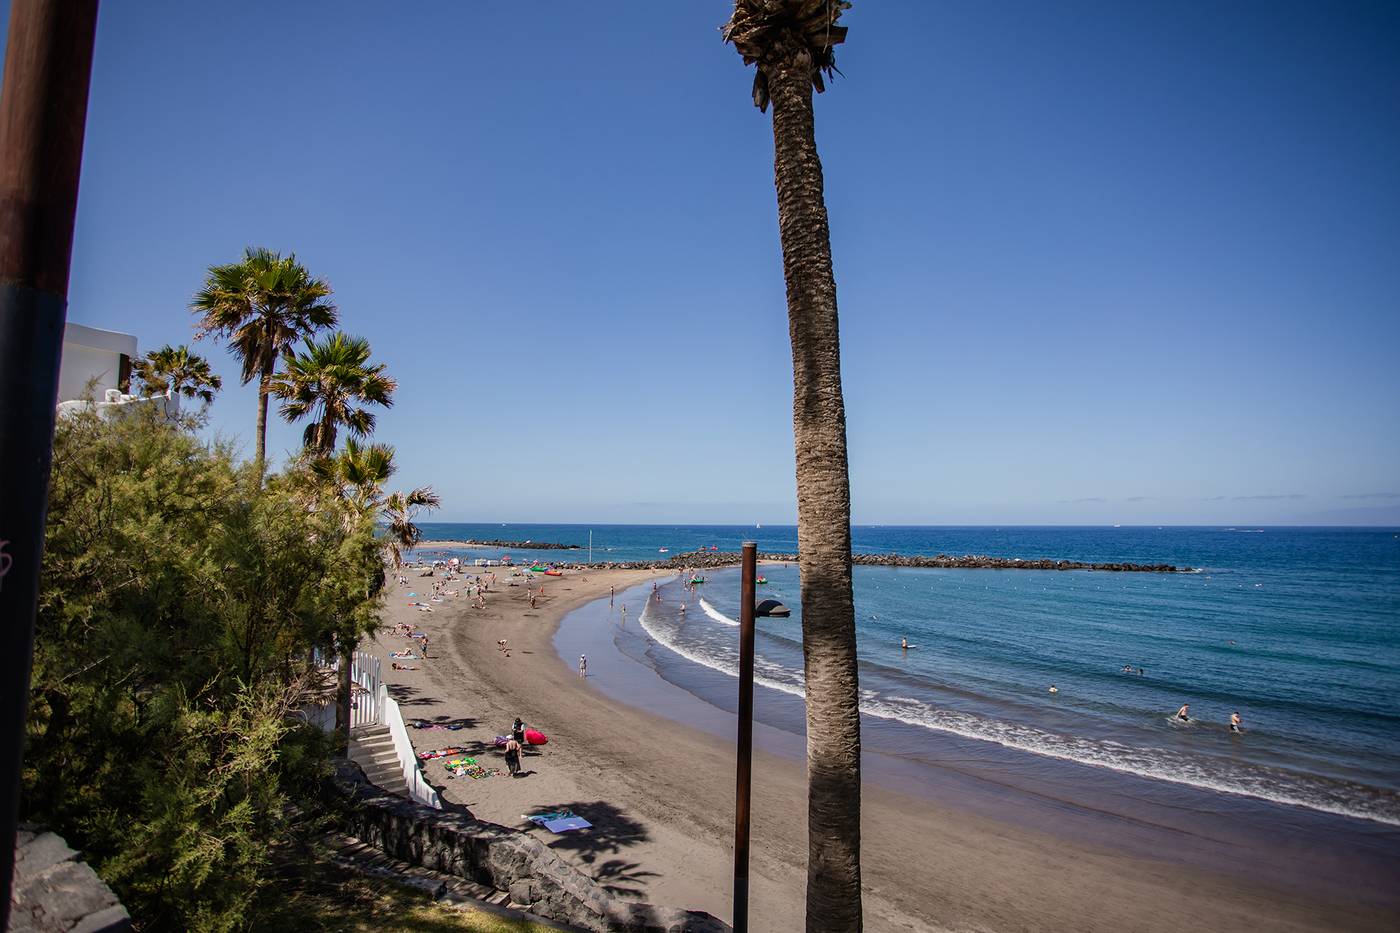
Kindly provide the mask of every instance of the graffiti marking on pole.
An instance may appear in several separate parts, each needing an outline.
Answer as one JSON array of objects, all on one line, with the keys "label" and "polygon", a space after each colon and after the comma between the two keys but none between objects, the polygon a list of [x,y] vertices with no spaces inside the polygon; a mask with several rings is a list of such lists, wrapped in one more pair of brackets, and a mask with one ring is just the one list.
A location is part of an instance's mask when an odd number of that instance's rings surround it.
[{"label": "graffiti marking on pole", "polygon": [[10,542],[6,540],[0,539],[0,589],[3,589],[3,579],[9,571],[13,563],[13,557],[5,552],[5,548]]}]

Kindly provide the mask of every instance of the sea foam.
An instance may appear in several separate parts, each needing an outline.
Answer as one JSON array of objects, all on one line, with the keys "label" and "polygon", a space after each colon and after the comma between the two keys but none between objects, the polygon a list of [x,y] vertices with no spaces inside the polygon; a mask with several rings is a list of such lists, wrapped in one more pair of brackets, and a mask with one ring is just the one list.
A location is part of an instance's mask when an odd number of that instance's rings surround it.
[{"label": "sea foam", "polygon": [[[1347,782],[1305,778],[1274,769],[1198,759],[1166,749],[1134,746],[1124,743],[1062,735],[1035,727],[937,707],[925,701],[905,696],[882,696],[874,691],[861,690],[860,710],[868,715],[974,740],[990,742],[1015,750],[1108,769],[1127,774],[1400,826],[1400,802],[1390,795]],[[721,651],[712,646],[682,643],[678,630],[653,618],[649,603],[638,620],[651,639],[690,662],[738,678],[737,650]],[[806,698],[802,673],[756,656],[755,683],[796,697]],[[700,605],[708,617],[727,626],[738,624],[701,598]]]}]

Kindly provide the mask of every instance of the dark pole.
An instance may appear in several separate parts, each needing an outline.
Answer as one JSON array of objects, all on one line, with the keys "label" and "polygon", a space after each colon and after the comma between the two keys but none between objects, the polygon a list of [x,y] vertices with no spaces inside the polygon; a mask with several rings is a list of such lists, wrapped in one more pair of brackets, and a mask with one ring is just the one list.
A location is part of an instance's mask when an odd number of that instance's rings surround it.
[{"label": "dark pole", "polygon": [[98,4],[96,0],[13,0],[0,96],[0,929],[6,928],[10,902],[23,747],[56,404],[74,225]]},{"label": "dark pole", "polygon": [[740,654],[737,753],[735,855],[733,907],[733,930],[737,933],[746,933],[749,884],[749,856],[752,753],[756,559],[756,543],[744,542],[742,546],[742,570],[740,624]]}]

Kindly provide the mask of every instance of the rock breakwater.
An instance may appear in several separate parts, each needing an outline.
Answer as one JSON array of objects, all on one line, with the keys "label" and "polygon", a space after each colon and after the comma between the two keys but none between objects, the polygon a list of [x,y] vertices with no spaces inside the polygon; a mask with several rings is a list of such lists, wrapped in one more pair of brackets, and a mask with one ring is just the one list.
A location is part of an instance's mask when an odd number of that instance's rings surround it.
[{"label": "rock breakwater", "polygon": [[545,542],[525,541],[490,540],[474,540],[470,539],[463,541],[434,541],[421,543],[416,547],[420,550],[456,546],[511,549],[522,550],[583,550],[583,545]]},{"label": "rock breakwater", "polygon": [[[852,561],[857,565],[920,568],[1020,570],[1089,571],[1155,573],[1191,572],[1192,568],[1165,564],[1150,564],[1127,562],[1089,562],[1072,560],[1003,558],[983,555],[962,555],[911,556],[889,553],[885,554],[855,554]],[[695,551],[675,555],[665,560],[600,562],[589,565],[570,565],[579,569],[698,569],[727,567],[739,564],[741,555],[736,552]],[[757,558],[762,561],[793,563],[798,559],[796,554],[760,553]]]}]

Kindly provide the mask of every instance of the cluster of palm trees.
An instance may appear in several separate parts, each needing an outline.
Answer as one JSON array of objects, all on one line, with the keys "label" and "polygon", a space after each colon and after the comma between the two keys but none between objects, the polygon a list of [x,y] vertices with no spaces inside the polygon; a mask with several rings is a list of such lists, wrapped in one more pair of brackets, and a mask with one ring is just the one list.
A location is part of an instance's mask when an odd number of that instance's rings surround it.
[{"label": "cluster of palm trees", "polygon": [[[338,331],[317,338],[319,333],[339,323],[329,283],[313,276],[292,254],[285,256],[264,248],[249,248],[238,262],[210,267],[204,284],[194,297],[190,307],[198,317],[196,341],[210,335],[223,338],[240,365],[241,383],[258,382],[258,406],[255,458],[260,476],[265,471],[267,416],[271,397],[281,399],[280,413],[289,423],[311,417],[303,435],[304,450],[319,457],[333,454],[342,427],[353,438],[364,438],[374,431],[375,417],[366,405],[391,406],[397,385],[381,364],[371,364],[369,341]],[[133,372],[144,395],[168,394],[211,403],[223,380],[213,372],[207,359],[193,352],[189,345],[166,345],[134,362]],[[306,343],[303,352],[293,350],[298,340]]]},{"label": "cluster of palm trees", "polygon": [[[310,473],[345,506],[347,515],[373,515],[386,525],[385,547],[397,568],[404,552],[419,542],[419,532],[412,519],[419,509],[437,507],[440,501],[430,487],[386,495],[383,487],[395,470],[392,446],[357,443],[374,432],[376,415],[366,406],[391,407],[397,384],[381,364],[370,363],[370,342],[339,330],[317,337],[318,333],[338,325],[338,313],[329,283],[312,275],[293,255],[250,246],[239,261],[210,267],[205,283],[192,300],[191,309],[198,317],[196,341],[207,335],[222,337],[240,364],[242,383],[258,382],[256,460],[259,477],[265,469],[266,425],[270,397],[281,399],[280,413],[289,423],[310,417],[303,435],[303,451]],[[208,363],[185,348],[163,348],[141,362],[143,383],[155,389],[167,385],[208,400],[219,387],[219,377],[209,375]],[[337,439],[342,427],[349,436],[343,450],[336,451]],[[305,341],[302,353],[292,349],[296,341]]]},{"label": "cluster of palm trees", "polygon": [[[310,476],[341,505],[347,518],[371,516],[384,526],[383,545],[395,568],[401,566],[403,554],[417,544],[421,536],[414,519],[419,511],[439,507],[439,498],[430,487],[385,494],[385,485],[395,470],[392,446],[357,443],[374,432],[375,416],[368,406],[391,407],[397,384],[381,364],[371,363],[369,341],[339,330],[317,337],[339,322],[329,283],[312,275],[292,254],[286,256],[264,248],[248,248],[238,262],[209,267],[205,283],[192,299],[191,310],[198,316],[196,340],[211,335],[223,338],[239,363],[242,383],[258,382],[256,465],[259,478],[265,473],[267,415],[271,396],[281,400],[280,413],[289,423],[310,417],[303,435],[303,457]],[[166,345],[133,362],[133,372],[145,396],[161,394],[198,399],[208,406],[223,384],[206,359],[184,346]],[[348,436],[346,445],[337,453],[336,444],[342,428]],[[302,353],[292,349],[298,341],[305,341]]]}]

